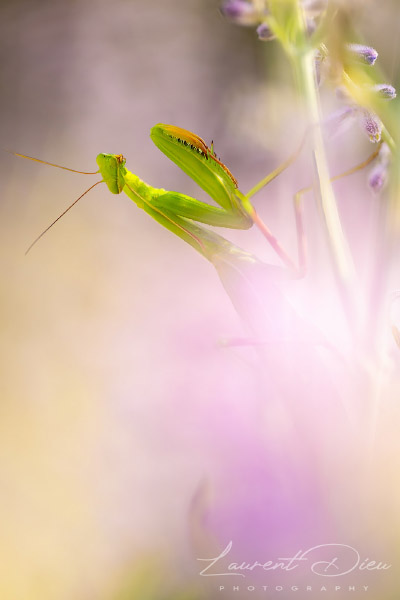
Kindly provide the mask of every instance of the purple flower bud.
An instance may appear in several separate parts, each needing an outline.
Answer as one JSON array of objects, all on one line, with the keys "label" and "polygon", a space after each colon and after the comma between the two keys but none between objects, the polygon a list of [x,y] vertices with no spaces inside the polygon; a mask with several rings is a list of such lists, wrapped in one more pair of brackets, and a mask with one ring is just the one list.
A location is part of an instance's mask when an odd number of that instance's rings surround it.
[{"label": "purple flower bud", "polygon": [[378,56],[377,52],[374,48],[359,44],[352,43],[347,45],[347,49],[350,56],[358,62],[372,66],[375,62]]},{"label": "purple flower bud", "polygon": [[381,97],[385,99],[392,99],[396,98],[396,89],[392,86],[388,84],[377,84],[373,86],[372,87],[372,91],[375,92]]},{"label": "purple flower bud", "polygon": [[257,27],[257,31],[258,37],[261,41],[269,41],[275,38],[275,35],[271,30],[267,23],[263,22]]},{"label": "purple flower bud", "polygon": [[361,112],[361,124],[364,130],[367,134],[371,142],[374,143],[379,142],[381,138],[382,124],[379,118],[373,113],[365,109]]},{"label": "purple flower bud", "polygon": [[390,165],[391,159],[391,151],[388,145],[384,142],[381,146],[377,159],[377,163],[374,167],[370,172],[368,179],[368,183],[373,192],[378,194],[387,182],[388,176],[388,170]]},{"label": "purple flower bud", "polygon": [[368,177],[368,184],[372,191],[377,194],[381,191],[385,184],[387,180],[387,167],[383,165],[379,164],[371,171]]},{"label": "purple flower bud", "polygon": [[259,12],[252,3],[245,0],[226,0],[223,4],[220,10],[223,16],[227,17],[235,23],[241,25],[256,25],[260,19],[260,14]]},{"label": "purple flower bud", "polygon": [[317,28],[317,24],[314,18],[308,17],[306,17],[306,32],[309,37],[311,37],[316,30]]}]

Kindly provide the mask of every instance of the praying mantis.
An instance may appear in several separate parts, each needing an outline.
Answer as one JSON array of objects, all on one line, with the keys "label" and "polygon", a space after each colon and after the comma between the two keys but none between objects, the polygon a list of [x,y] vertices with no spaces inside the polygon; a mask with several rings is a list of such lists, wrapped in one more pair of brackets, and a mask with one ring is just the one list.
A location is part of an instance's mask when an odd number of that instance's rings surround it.
[{"label": "praying mantis", "polygon": [[[213,142],[209,148],[204,140],[194,133],[173,125],[157,124],[151,130],[150,137],[157,147],[199,185],[215,202],[218,206],[205,203],[186,195],[150,186],[126,168],[126,159],[121,155],[100,153],[96,159],[98,170],[91,172],[82,172],[18,153],[12,153],[18,156],[74,172],[91,175],[100,174],[102,178],[91,186],[36,238],[27,251],[63,216],[85,195],[100,183],[105,183],[112,194],[124,193],[155,220],[190,245],[214,265],[224,286],[237,310],[251,326],[254,331],[259,329],[260,313],[269,313],[268,320],[274,322],[274,312],[288,303],[277,285],[279,281],[301,277],[305,272],[305,239],[302,220],[302,189],[295,197],[295,219],[298,242],[298,266],[294,263],[258,215],[250,200],[252,196],[276,177],[296,159],[303,145],[290,157],[245,194],[239,190],[237,181],[228,168],[215,154]],[[202,226],[207,225],[236,229],[247,229],[256,224],[288,269],[267,265],[251,254],[243,250],[216,233]],[[290,328],[298,320],[290,306]],[[260,287],[261,278],[264,282]]]},{"label": "praying mantis", "polygon": [[112,194],[125,193],[142,209],[161,224],[183,239],[208,259],[212,261],[213,254],[219,250],[227,250],[229,244],[233,251],[234,245],[201,226],[195,225],[196,222],[213,226],[236,229],[247,229],[256,223],[286,265],[295,272],[295,265],[259,217],[250,201],[250,197],[281,173],[295,158],[291,157],[263,180],[246,195],[239,190],[237,181],[228,168],[222,163],[214,152],[213,145],[209,148],[203,139],[191,132],[173,125],[158,124],[151,129],[150,137],[158,148],[197,183],[219,206],[208,204],[186,195],[150,186],[126,168],[126,159],[121,155],[99,153],[96,159],[99,170],[92,172],[78,171],[39,159],[13,152],[17,156],[73,172],[92,175],[100,172],[102,179],[90,187],[78,198],[48,227],[37,237],[27,250],[26,255],[40,238],[85,195],[98,184],[105,183]]}]

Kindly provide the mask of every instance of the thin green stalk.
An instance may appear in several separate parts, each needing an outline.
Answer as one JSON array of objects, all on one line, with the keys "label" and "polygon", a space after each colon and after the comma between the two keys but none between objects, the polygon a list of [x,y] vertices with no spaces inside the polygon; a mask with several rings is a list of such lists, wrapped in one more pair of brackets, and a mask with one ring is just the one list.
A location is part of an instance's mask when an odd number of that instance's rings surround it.
[{"label": "thin green stalk", "polygon": [[354,325],[355,302],[354,287],[355,271],[353,262],[342,227],[330,178],[321,127],[321,115],[318,90],[314,72],[314,60],[313,51],[307,50],[302,53],[292,55],[298,79],[304,95],[308,112],[308,117],[312,125],[313,154],[315,169],[315,186],[321,212],[323,216],[329,248],[331,253],[335,274],[348,318],[351,324]]},{"label": "thin green stalk", "polygon": [[331,182],[321,128],[321,114],[318,88],[315,75],[314,58],[315,48],[310,44],[306,29],[306,23],[303,6],[299,0],[270,0],[269,5],[270,11],[269,24],[291,60],[299,89],[304,99],[307,111],[307,120],[311,133],[313,145],[313,155],[315,170],[315,188],[320,210],[322,215],[336,279],[349,324],[354,332],[356,298],[354,282],[355,278],[355,270],[345,235],[343,231]]}]

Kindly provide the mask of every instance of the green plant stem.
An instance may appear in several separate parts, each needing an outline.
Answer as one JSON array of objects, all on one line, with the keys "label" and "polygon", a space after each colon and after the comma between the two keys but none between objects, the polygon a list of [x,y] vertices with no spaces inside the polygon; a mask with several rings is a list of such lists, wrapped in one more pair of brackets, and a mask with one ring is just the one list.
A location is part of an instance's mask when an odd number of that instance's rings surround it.
[{"label": "green plant stem", "polygon": [[292,55],[299,84],[304,96],[308,112],[308,118],[311,124],[313,143],[313,154],[315,169],[315,187],[320,208],[323,218],[329,247],[336,277],[346,313],[350,323],[354,326],[355,302],[354,288],[355,274],[354,265],[342,227],[330,178],[321,128],[321,115],[318,90],[314,72],[314,61],[313,52],[308,49],[300,53]]}]

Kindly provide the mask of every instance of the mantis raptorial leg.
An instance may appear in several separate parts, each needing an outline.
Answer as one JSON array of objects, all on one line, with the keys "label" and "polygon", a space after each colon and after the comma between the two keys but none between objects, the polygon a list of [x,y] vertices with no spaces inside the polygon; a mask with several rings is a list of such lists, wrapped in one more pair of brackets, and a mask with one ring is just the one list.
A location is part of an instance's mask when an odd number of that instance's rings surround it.
[{"label": "mantis raptorial leg", "polygon": [[[303,223],[303,198],[306,193],[313,190],[313,186],[308,186],[297,191],[293,198],[298,244],[299,270],[300,273],[305,274],[306,268],[306,241]],[[341,173],[330,178],[331,183],[338,180],[351,175],[361,170],[370,164],[378,156],[382,143],[381,141],[378,145],[375,151],[365,160],[353,167]]]}]

